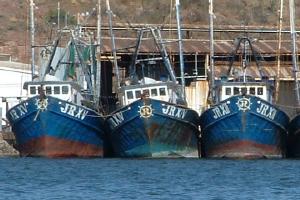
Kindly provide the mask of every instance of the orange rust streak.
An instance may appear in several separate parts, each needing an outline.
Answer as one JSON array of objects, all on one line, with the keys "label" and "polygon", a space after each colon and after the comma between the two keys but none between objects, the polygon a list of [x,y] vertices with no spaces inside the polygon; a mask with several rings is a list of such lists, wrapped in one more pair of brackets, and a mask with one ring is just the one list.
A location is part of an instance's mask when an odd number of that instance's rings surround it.
[{"label": "orange rust streak", "polygon": [[276,156],[280,157],[284,154],[283,153],[279,147],[278,148],[274,146],[260,144],[249,141],[236,141],[228,143],[221,145],[219,145],[209,150],[205,153],[207,157],[216,157],[247,158],[253,158],[272,157]]}]

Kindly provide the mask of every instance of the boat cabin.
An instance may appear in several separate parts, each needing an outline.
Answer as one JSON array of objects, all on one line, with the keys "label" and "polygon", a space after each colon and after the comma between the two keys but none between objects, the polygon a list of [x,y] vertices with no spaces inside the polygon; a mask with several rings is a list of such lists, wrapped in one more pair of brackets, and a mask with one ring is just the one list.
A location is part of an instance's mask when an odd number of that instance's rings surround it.
[{"label": "boat cabin", "polygon": [[58,98],[67,101],[77,103],[79,99],[78,94],[79,96],[78,88],[71,82],[50,81],[38,82],[32,81],[34,82],[26,82],[24,85],[24,89],[27,90],[27,95],[28,97],[32,97],[38,95],[40,95],[42,91],[46,96],[50,96]]},{"label": "boat cabin", "polygon": [[249,95],[256,96],[262,99],[267,101],[271,101],[272,99],[272,93],[270,88],[266,83],[260,82],[249,82],[245,83],[241,82],[226,82],[228,83],[224,83],[219,86],[219,100],[222,101],[229,98],[230,97],[236,95]]},{"label": "boat cabin", "polygon": [[126,89],[123,98],[123,105],[127,105],[137,100],[142,98],[142,96],[151,97],[149,98],[165,101],[169,101],[169,96],[167,86],[155,86],[149,87],[147,84],[147,87],[130,88]]},{"label": "boat cabin", "polygon": [[169,102],[173,94],[174,96],[175,94],[174,87],[169,83],[165,82],[161,82],[161,83],[150,84],[140,85],[135,85],[123,86],[121,92],[119,93],[123,95],[120,100],[122,105],[127,105],[145,96],[150,98],[153,99]]}]

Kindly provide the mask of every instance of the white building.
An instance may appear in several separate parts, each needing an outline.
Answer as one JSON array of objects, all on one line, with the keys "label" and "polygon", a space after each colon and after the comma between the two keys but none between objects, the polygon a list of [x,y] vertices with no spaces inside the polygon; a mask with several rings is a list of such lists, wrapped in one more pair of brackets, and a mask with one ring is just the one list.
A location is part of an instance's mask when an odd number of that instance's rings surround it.
[{"label": "white building", "polygon": [[23,91],[23,86],[24,82],[29,81],[32,79],[31,72],[31,68],[30,64],[26,64],[22,63],[7,61],[0,61],[0,108],[2,108],[2,112],[1,116],[2,116],[1,122],[2,120],[2,125],[7,125],[6,120],[6,111],[13,106],[20,102],[20,100],[26,97],[28,91],[24,90]]}]

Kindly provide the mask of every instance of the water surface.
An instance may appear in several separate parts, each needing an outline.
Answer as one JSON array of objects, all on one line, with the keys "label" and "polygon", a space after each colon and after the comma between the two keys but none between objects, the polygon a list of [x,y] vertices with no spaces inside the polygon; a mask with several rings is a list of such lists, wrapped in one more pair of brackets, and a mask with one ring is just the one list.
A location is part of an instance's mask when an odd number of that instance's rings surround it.
[{"label": "water surface", "polygon": [[212,199],[217,200],[226,199],[300,199],[300,160],[217,160],[195,159],[55,159],[33,158],[0,158],[0,199],[122,199]]}]

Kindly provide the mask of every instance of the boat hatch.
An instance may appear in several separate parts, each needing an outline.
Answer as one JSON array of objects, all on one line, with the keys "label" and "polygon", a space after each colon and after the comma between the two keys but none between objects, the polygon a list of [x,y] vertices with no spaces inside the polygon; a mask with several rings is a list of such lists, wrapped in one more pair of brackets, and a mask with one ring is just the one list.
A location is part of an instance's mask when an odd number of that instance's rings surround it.
[{"label": "boat hatch", "polygon": [[169,97],[167,91],[167,86],[158,86],[158,87],[140,88],[135,89],[125,90],[125,105],[127,105],[141,98],[143,94],[144,97],[145,96],[150,97],[150,98],[164,101],[168,101],[169,99]]},{"label": "boat hatch", "polygon": [[251,95],[259,97],[267,101],[268,100],[267,95],[267,90],[266,86],[258,85],[260,86],[255,86],[251,85],[253,86],[223,86],[222,89],[221,96],[221,100],[224,100],[234,95]]},{"label": "boat hatch", "polygon": [[[67,85],[43,85],[43,92],[44,92],[46,96],[51,96],[62,99],[63,100],[70,100],[71,98],[71,85],[65,84]],[[28,85],[28,89],[29,93],[28,96],[31,97],[35,96],[41,93],[41,85]]]}]

